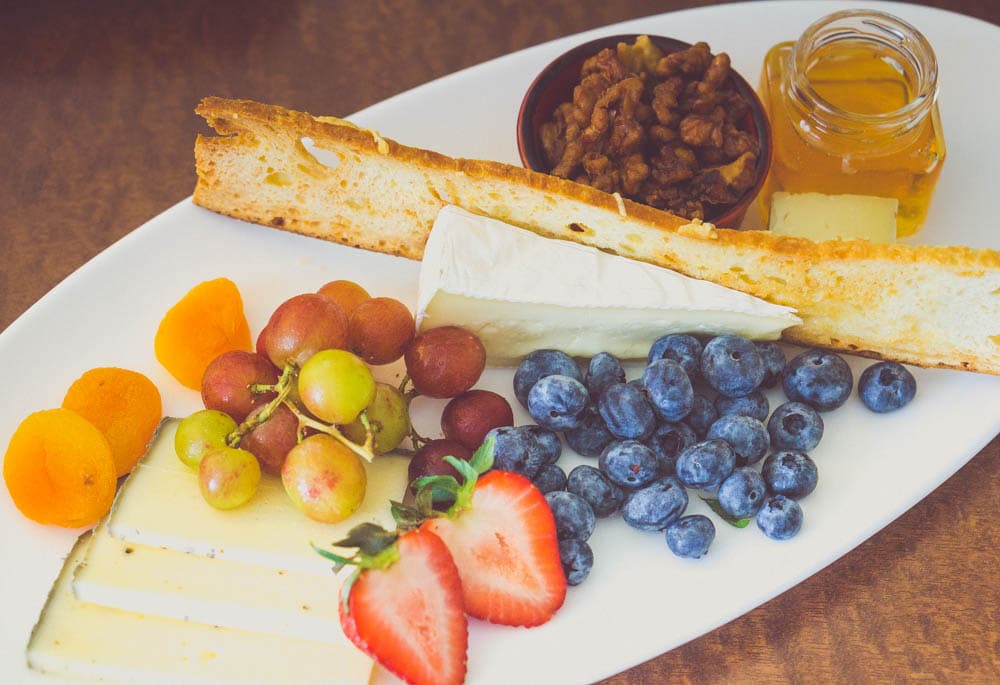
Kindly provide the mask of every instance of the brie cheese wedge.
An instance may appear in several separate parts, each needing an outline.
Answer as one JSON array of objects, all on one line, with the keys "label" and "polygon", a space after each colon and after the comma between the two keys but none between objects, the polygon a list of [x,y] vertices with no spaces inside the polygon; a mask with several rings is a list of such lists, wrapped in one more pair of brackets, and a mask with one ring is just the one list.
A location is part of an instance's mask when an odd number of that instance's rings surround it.
[{"label": "brie cheese wedge", "polygon": [[603,350],[624,359],[645,359],[654,340],[671,332],[711,335],[730,333],[763,340],[775,340],[785,328],[802,323],[791,308],[772,304],[738,291],[568,241],[551,239],[448,205],[439,212],[426,244],[419,278],[417,321],[419,330],[448,325],[458,325],[477,334],[485,346],[489,363],[497,365],[515,364],[532,350],[555,347],[573,356],[589,357]]}]

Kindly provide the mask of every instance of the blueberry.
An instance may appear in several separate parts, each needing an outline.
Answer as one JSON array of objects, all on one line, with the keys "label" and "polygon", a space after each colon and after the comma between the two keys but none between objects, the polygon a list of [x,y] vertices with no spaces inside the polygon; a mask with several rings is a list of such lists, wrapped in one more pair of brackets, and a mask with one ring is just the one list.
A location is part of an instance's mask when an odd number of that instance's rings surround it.
[{"label": "blueberry", "polygon": [[580,465],[572,469],[567,479],[566,489],[587,501],[591,506],[596,516],[601,518],[609,516],[619,510],[624,498],[624,490],[613,483],[597,468],[587,465]]},{"label": "blueberry", "polygon": [[649,351],[647,363],[651,363],[659,359],[669,359],[679,363],[691,379],[695,379],[700,372],[700,360],[702,352],[702,343],[696,338],[687,334],[669,334],[659,338],[654,342]]},{"label": "blueberry", "polygon": [[492,429],[486,437],[494,437],[494,469],[510,471],[526,476],[530,479],[535,477],[541,468],[558,460],[562,450],[562,444],[557,434],[540,426],[534,425],[525,425],[514,427],[506,426]]},{"label": "blueberry", "polygon": [[599,456],[606,446],[616,439],[608,430],[603,419],[593,405],[589,405],[581,415],[580,423],[574,428],[568,429],[563,433],[569,447],[582,456],[595,458]]},{"label": "blueberry", "polygon": [[697,442],[698,438],[692,428],[684,423],[662,422],[657,427],[652,435],[643,442],[653,451],[657,458],[659,476],[674,475],[676,459],[680,452],[689,446]]},{"label": "blueberry", "polygon": [[806,453],[795,451],[779,451],[769,456],[765,461],[762,468],[763,479],[770,491],[797,500],[811,493],[816,488],[818,477],[818,471],[815,463]]},{"label": "blueberry", "polygon": [[581,420],[581,414],[589,402],[589,395],[585,386],[579,381],[568,376],[557,374],[543,377],[537,381],[531,389],[528,396],[528,411],[538,424],[555,431],[565,430],[578,426]]},{"label": "blueberry", "polygon": [[765,369],[765,374],[760,387],[765,388],[771,388],[776,386],[781,379],[786,362],[785,353],[778,343],[769,341],[764,342],[757,342],[756,347],[764,363]]},{"label": "blueberry", "polygon": [[713,402],[703,394],[695,393],[691,411],[682,421],[692,428],[699,439],[704,439],[708,429],[718,418],[718,412]]},{"label": "blueberry", "polygon": [[596,524],[596,520],[594,512],[590,505],[582,498],[568,491],[555,491],[545,494],[545,498],[553,514],[558,540],[573,538],[586,541],[590,536]]},{"label": "blueberry", "polygon": [[668,476],[656,480],[644,487],[628,493],[622,506],[622,516],[627,524],[640,530],[663,530],[682,515],[688,504],[688,495],[683,485],[674,477]]},{"label": "blueberry", "polygon": [[617,383],[624,383],[626,379],[626,373],[619,359],[608,353],[602,352],[595,355],[590,359],[585,378],[585,384],[592,398],[596,398],[610,385]]},{"label": "blueberry", "polygon": [[697,559],[705,555],[714,539],[715,535],[715,526],[709,518],[700,514],[695,514],[681,517],[667,528],[665,534],[667,545],[674,554],[680,557]]},{"label": "blueberry", "polygon": [[820,350],[808,350],[795,357],[786,365],[782,378],[783,389],[788,399],[808,404],[821,412],[833,410],[842,405],[850,395],[853,384],[853,377],[851,369],[845,360],[837,354]]},{"label": "blueberry", "polygon": [[758,389],[747,395],[734,398],[718,395],[715,400],[715,407],[719,416],[733,414],[746,415],[762,421],[766,421],[770,412],[770,404],[765,394]]},{"label": "blueberry", "polygon": [[887,413],[898,409],[906,405],[914,398],[916,391],[916,381],[911,372],[898,363],[886,361],[874,364],[865,369],[859,378],[858,393],[866,407],[877,413]]},{"label": "blueberry", "polygon": [[608,387],[600,396],[597,403],[598,410],[605,422],[607,428],[616,437],[622,439],[641,439],[649,436],[655,428],[656,418],[653,408],[640,386],[618,383]]},{"label": "blueberry", "polygon": [[735,467],[736,456],[732,447],[725,440],[714,439],[697,443],[685,449],[677,458],[676,467],[677,478],[686,486],[697,489],[714,490],[730,475]]},{"label": "blueberry", "polygon": [[801,507],[796,501],[785,496],[778,494],[768,499],[757,513],[756,520],[758,527],[769,537],[776,540],[786,540],[796,535],[801,528],[803,521],[803,513]]},{"label": "blueberry", "polygon": [[718,493],[718,499],[719,505],[726,513],[735,518],[742,519],[755,515],[764,503],[767,492],[765,481],[761,474],[753,468],[745,466],[735,469],[731,475],[721,483]]},{"label": "blueberry", "polygon": [[707,439],[720,439],[728,442],[735,452],[737,465],[742,466],[756,463],[764,457],[770,446],[770,437],[767,429],[763,422],[755,418],[748,416],[736,414],[728,414],[720,417],[709,429],[707,433]]},{"label": "blueberry", "polygon": [[550,349],[544,349],[531,352],[522,360],[515,372],[513,381],[515,396],[526,409],[528,405],[528,395],[533,385],[543,377],[556,374],[565,375],[582,382],[583,378],[574,360],[568,355],[562,351]]},{"label": "blueberry", "polygon": [[765,374],[764,362],[754,343],[744,337],[732,335],[720,335],[710,340],[704,347],[701,359],[701,369],[702,375],[712,388],[725,395],[731,397],[745,396],[757,388],[761,383]]},{"label": "blueberry", "polygon": [[532,480],[536,486],[543,494],[554,491],[565,490],[567,483],[567,477],[564,471],[556,464],[547,464],[541,468]]},{"label": "blueberry", "polygon": [[812,451],[819,443],[824,433],[824,422],[819,413],[811,406],[798,402],[786,402],[775,409],[768,421],[767,428],[770,435],[772,448],[779,450],[795,450],[805,452]]},{"label": "blueberry", "polygon": [[679,363],[668,359],[661,359],[653,362],[646,367],[643,374],[643,382],[650,401],[660,417],[669,421],[678,421],[690,413],[694,399],[694,391],[689,377]]},{"label": "blueberry", "polygon": [[656,456],[650,448],[635,439],[612,443],[604,450],[599,459],[599,467],[612,483],[630,490],[645,486],[658,476],[658,465]]},{"label": "blueberry", "polygon": [[592,550],[587,542],[573,538],[559,540],[558,547],[561,562],[568,586],[576,586],[583,582],[588,576],[592,568],[594,559]]}]

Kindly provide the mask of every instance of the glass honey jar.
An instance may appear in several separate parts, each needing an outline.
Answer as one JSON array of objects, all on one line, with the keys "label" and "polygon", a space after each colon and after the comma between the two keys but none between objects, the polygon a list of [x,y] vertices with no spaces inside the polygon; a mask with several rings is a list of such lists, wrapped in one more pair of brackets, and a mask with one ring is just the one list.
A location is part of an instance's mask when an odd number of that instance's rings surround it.
[{"label": "glass honey jar", "polygon": [[762,215],[767,222],[772,194],[777,191],[870,195],[897,199],[896,237],[914,234],[923,224],[946,153],[937,102],[938,72],[936,58],[928,41],[913,25],[891,15],[869,10],[850,10],[832,14],[810,25],[797,41],[776,44],[766,55],[761,82],[761,97],[770,119],[774,144],[772,167],[759,199]]}]

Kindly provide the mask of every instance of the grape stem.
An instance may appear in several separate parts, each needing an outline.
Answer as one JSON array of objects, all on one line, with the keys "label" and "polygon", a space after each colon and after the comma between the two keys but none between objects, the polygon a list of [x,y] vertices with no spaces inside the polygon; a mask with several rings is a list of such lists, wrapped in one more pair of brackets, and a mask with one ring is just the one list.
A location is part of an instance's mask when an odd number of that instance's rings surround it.
[{"label": "grape stem", "polygon": [[248,417],[231,433],[226,437],[226,443],[231,447],[238,447],[240,442],[249,432],[269,419],[281,403],[285,401],[292,389],[292,385],[297,377],[293,364],[287,364],[283,369],[282,373],[275,385],[255,384],[250,386],[251,393],[260,394],[267,392],[276,392],[276,396],[260,411]]},{"label": "grape stem", "polygon": [[[359,445],[351,441],[338,430],[335,426],[321,422],[306,415],[292,402],[285,402],[286,405],[298,419],[300,428],[307,427],[329,435],[340,442],[370,463],[375,457],[373,449],[374,436],[370,430],[367,431],[365,445]],[[368,426],[366,417],[363,421]]]}]

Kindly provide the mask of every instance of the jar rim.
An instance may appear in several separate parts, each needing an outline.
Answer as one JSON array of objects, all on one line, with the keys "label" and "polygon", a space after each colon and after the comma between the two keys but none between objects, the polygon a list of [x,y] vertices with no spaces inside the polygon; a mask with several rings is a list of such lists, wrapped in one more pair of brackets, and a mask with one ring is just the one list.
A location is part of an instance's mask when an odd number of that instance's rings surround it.
[{"label": "jar rim", "polygon": [[[900,18],[885,12],[874,10],[843,10],[823,17],[809,26],[794,44],[788,57],[793,90],[799,98],[821,112],[825,118],[838,122],[845,128],[898,126],[922,118],[936,102],[938,91],[938,67],[936,57],[928,40],[917,28]],[[806,77],[807,60],[819,49],[836,42],[847,39],[872,43],[886,48],[912,66],[916,77],[913,97],[901,108],[883,113],[860,113],[842,109],[819,94]]]}]

